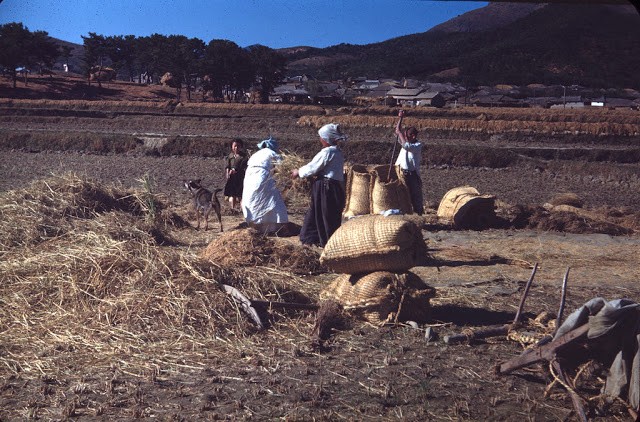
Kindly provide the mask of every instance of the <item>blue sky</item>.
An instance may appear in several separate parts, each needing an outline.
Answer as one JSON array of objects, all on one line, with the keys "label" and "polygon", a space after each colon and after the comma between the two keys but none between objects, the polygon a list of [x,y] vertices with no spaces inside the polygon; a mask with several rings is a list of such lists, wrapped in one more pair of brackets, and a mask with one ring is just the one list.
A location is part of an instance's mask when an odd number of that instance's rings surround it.
[{"label": "blue sky", "polygon": [[242,47],[258,43],[273,48],[303,46],[325,47],[341,43],[366,44],[382,41],[399,36],[423,32],[438,24],[471,10],[485,6],[488,2],[457,1],[375,0],[164,0],[0,0],[0,23],[21,22],[31,31],[40,30],[47,31],[50,36],[71,42],[82,44],[81,36],[93,32],[104,36],[125,35],[147,36],[156,33],[167,35],[181,35],[198,38],[208,43],[211,39],[224,39],[232,41]]}]

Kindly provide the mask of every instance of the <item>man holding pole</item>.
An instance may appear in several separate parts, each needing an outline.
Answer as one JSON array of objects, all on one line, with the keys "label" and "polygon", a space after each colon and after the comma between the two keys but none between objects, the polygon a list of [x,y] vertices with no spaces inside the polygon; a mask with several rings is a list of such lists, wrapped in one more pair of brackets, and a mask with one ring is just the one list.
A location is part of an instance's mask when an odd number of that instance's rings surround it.
[{"label": "man holding pole", "polygon": [[419,215],[422,215],[424,211],[422,187],[422,182],[420,174],[420,167],[422,148],[422,144],[417,139],[417,129],[413,126],[403,130],[402,127],[402,122],[404,115],[404,110],[399,110],[399,119],[395,129],[397,137],[397,141],[401,146],[400,151],[395,163],[403,173],[408,187],[414,212]]}]

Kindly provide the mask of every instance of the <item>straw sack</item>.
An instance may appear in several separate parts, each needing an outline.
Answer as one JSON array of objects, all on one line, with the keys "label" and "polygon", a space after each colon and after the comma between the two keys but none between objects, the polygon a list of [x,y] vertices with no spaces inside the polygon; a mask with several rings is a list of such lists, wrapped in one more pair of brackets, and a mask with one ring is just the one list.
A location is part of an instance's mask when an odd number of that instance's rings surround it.
[{"label": "straw sack", "polygon": [[342,305],[344,309],[364,318],[374,324],[382,324],[389,322],[408,321],[425,322],[429,319],[431,310],[429,299],[435,296],[435,289],[428,286],[415,274],[410,272],[402,273],[395,273],[384,271],[379,271],[366,274],[356,275],[343,274],[339,276],[320,293],[321,300],[334,300]]},{"label": "straw sack", "polygon": [[375,167],[372,171],[371,206],[371,213],[377,214],[390,209],[398,209],[404,214],[411,214],[413,211],[409,191],[402,172],[398,172],[397,167],[393,166],[390,171],[390,165],[382,165]]},{"label": "straw sack", "polygon": [[463,228],[476,228],[489,227],[495,219],[495,196],[489,195],[480,195],[476,188],[468,186],[463,186],[452,189],[445,194],[439,205],[437,213],[438,217],[452,222],[455,226]]},{"label": "straw sack", "polygon": [[368,168],[362,165],[353,165],[347,173],[346,190],[346,202],[345,211],[343,215],[346,218],[362,215],[370,214],[371,210],[370,201],[370,188],[372,178]]},{"label": "straw sack", "polygon": [[378,215],[368,215],[354,218],[346,222],[333,233],[324,249],[320,257],[321,264],[338,273],[350,274],[365,273],[376,271],[390,271],[403,272],[419,264],[426,256],[427,249],[420,227],[399,215],[386,216]]}]

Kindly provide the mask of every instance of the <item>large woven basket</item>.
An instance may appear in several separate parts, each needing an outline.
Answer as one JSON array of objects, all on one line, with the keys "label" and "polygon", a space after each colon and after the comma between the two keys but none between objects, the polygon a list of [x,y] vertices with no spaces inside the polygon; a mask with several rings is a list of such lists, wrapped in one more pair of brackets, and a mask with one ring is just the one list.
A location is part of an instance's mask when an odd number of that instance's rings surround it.
[{"label": "large woven basket", "polygon": [[409,191],[402,174],[398,172],[398,168],[394,166],[390,168],[388,164],[375,167],[372,171],[371,204],[371,213],[377,214],[390,209],[398,209],[404,214],[411,214],[413,210]]},{"label": "large woven basket", "polygon": [[439,205],[437,213],[438,217],[454,224],[455,226],[463,228],[481,228],[490,226],[495,219],[495,196],[489,195],[480,195],[477,189],[469,186],[463,186],[452,189],[446,193]]},{"label": "large woven basket", "polygon": [[420,227],[399,215],[386,216],[378,215],[368,215],[354,218],[346,222],[331,236],[320,257],[320,263],[338,273],[351,274],[366,273],[376,271],[384,271],[403,272],[423,262],[427,255],[427,249]]},{"label": "large woven basket", "polygon": [[428,286],[415,274],[410,272],[402,273],[396,273],[381,271],[359,275],[340,275],[320,293],[320,299],[325,300],[334,300],[341,304],[345,309],[375,324],[380,324],[412,320],[418,322],[426,322],[430,316],[431,307],[429,301],[435,294],[435,289]]},{"label": "large woven basket", "polygon": [[346,202],[345,211],[342,215],[346,218],[362,215],[370,214],[371,210],[370,197],[371,180],[372,178],[368,168],[362,165],[354,165],[347,171],[346,188]]}]

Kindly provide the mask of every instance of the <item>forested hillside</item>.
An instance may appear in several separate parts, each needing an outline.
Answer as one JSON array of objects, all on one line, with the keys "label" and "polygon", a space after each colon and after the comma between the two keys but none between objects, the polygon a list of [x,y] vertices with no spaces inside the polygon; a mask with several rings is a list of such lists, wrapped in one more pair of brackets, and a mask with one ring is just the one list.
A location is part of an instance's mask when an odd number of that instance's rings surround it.
[{"label": "forested hillside", "polygon": [[526,16],[504,26],[482,31],[462,32],[432,31],[395,38],[384,42],[361,46],[343,44],[323,49],[301,49],[289,56],[289,73],[307,73],[323,78],[354,76],[431,79],[444,79],[469,85],[507,83],[522,85],[532,83],[561,84],[577,84],[595,87],[623,87],[640,88],[640,77],[636,71],[640,66],[640,16],[631,6],[550,4],[531,12]]}]

